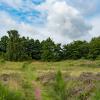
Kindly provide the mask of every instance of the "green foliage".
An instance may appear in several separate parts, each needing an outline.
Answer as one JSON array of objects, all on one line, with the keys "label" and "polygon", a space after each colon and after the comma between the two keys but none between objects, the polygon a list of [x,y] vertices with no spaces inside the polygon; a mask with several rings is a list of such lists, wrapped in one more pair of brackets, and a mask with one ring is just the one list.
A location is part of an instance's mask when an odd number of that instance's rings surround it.
[{"label": "green foliage", "polygon": [[100,60],[100,56],[99,54],[96,58],[96,60]]},{"label": "green foliage", "polygon": [[24,100],[24,98],[20,92],[16,91],[17,92],[13,91],[12,91],[5,86],[4,86],[0,84],[0,100]]},{"label": "green foliage", "polygon": [[55,45],[53,41],[49,38],[47,40],[42,42],[42,53],[41,57],[43,61],[52,61],[54,57],[53,52],[54,54],[54,45]]},{"label": "green foliage", "polygon": [[7,45],[8,41],[8,37],[7,36],[3,36],[2,38],[1,36],[0,47],[0,51],[2,52],[6,52]]},{"label": "green foliage", "polygon": [[96,37],[98,38],[93,38],[90,43],[89,46],[89,53],[88,57],[91,59],[96,59],[99,55],[100,57],[100,37]]},{"label": "green foliage", "polygon": [[15,30],[10,30],[12,31],[8,31],[9,39],[7,47],[7,54],[6,52],[7,56],[6,54],[8,60],[14,61],[18,61],[20,55],[19,54],[20,50],[19,46],[20,42],[19,39],[19,35],[17,31]]},{"label": "green foliage", "polygon": [[96,90],[94,95],[92,99],[93,100],[99,100],[100,98],[100,90]]},{"label": "green foliage", "polygon": [[27,69],[29,64],[31,64],[31,61],[30,61],[23,63],[22,68],[23,70]]},{"label": "green foliage", "polygon": [[24,70],[27,69],[28,63],[25,62],[22,66],[22,70],[23,68]]},{"label": "green foliage", "polygon": [[34,60],[51,61],[56,61],[68,59],[83,59],[81,58],[87,59],[91,59],[96,60],[94,59],[99,59],[100,53],[100,37],[94,38],[88,43],[89,42],[83,41],[79,41],[81,40],[74,41],[66,45],[61,46],[61,44],[55,44],[53,40],[50,38],[46,39],[41,42],[39,40],[29,39],[29,37],[25,38],[26,37],[20,37],[19,32],[15,30],[12,30],[8,31],[8,36],[5,36],[1,37],[0,44],[0,57],[2,57],[7,60],[12,61],[22,61],[36,59]]},{"label": "green foliage", "polygon": [[51,39],[51,38],[46,39],[48,40],[42,41],[41,45],[42,43],[42,48],[41,59],[44,61],[56,61],[61,60],[61,53],[62,55],[61,48],[61,44],[55,44]]},{"label": "green foliage", "polygon": [[3,59],[0,59],[0,64],[5,64],[7,62]]},{"label": "green foliage", "polygon": [[66,59],[79,59],[83,57],[86,58],[87,55],[89,51],[88,44],[86,41],[75,41],[67,45],[64,45],[63,50],[65,60]]},{"label": "green foliage", "polygon": [[58,71],[56,75],[55,81],[53,87],[54,94],[51,95],[55,95],[52,97],[56,99],[54,100],[66,100],[67,98],[66,84],[65,83],[63,77],[62,79],[62,75],[60,71]]},{"label": "green foliage", "polygon": [[96,89],[94,91],[92,97],[91,95],[91,100],[99,100],[100,98],[100,83],[97,82],[96,85]]},{"label": "green foliage", "polygon": [[27,44],[27,48],[26,46],[27,50],[28,51],[26,51],[31,58],[34,59],[39,60],[41,57],[41,44],[39,40],[34,40],[32,39],[28,41]]}]

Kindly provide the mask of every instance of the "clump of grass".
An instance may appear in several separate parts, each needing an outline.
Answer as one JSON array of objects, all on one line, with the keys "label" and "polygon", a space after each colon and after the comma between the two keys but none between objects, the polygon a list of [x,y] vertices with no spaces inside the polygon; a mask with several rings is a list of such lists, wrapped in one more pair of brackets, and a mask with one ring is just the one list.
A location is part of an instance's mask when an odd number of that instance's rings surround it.
[{"label": "clump of grass", "polygon": [[66,100],[67,98],[67,96],[66,85],[62,76],[61,71],[58,71],[55,78],[55,81],[52,88],[53,89],[52,96],[55,100]]},{"label": "clump of grass", "polygon": [[26,63],[25,62],[22,66],[22,69],[26,69],[28,64]]},{"label": "clump of grass", "polygon": [[91,100],[100,100],[100,82],[98,80],[95,84],[96,87],[91,98]]},{"label": "clump of grass", "polygon": [[9,88],[1,84],[0,85],[0,100],[24,100],[24,96],[20,93],[22,92],[10,90]]},{"label": "clump of grass", "polygon": [[96,60],[100,60],[100,55],[98,56],[97,56]]},{"label": "clump of grass", "polygon": [[22,70],[23,68],[24,70],[28,68],[29,64],[31,64],[31,61],[27,61],[29,62],[25,62],[22,66]]},{"label": "clump of grass", "polygon": [[29,81],[25,80],[22,82],[22,88],[25,96],[25,100],[35,100],[34,97],[34,88],[33,88],[31,83]]},{"label": "clump of grass", "polygon": [[84,67],[93,68],[97,68],[98,66],[98,64],[91,62],[93,63],[89,62],[91,63],[85,63],[79,64],[80,67]]},{"label": "clump of grass", "polygon": [[3,59],[1,59],[0,62],[0,64],[5,64],[7,62]]},{"label": "clump of grass", "polygon": [[100,100],[100,90],[96,90],[94,95],[92,99],[93,100]]}]

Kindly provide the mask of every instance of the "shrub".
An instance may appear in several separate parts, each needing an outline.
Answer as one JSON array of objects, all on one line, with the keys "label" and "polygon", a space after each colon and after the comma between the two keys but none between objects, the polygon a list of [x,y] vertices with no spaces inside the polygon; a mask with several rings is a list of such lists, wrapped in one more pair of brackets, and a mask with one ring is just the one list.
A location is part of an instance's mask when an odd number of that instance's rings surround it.
[{"label": "shrub", "polygon": [[63,77],[62,79],[62,75],[60,71],[58,71],[56,75],[55,81],[53,85],[53,90],[54,94],[52,93],[54,98],[56,99],[54,100],[66,100],[67,98],[66,84],[65,83]]}]

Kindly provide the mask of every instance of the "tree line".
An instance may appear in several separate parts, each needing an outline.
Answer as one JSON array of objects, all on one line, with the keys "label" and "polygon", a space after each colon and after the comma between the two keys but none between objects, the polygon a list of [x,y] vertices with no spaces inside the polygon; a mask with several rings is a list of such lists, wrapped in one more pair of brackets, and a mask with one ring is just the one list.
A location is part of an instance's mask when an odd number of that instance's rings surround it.
[{"label": "tree line", "polygon": [[81,58],[87,59],[91,59],[95,60],[96,59],[100,59],[100,37],[98,37],[92,38],[90,42],[77,40],[70,43],[62,46],[61,44],[57,44],[50,38],[46,38],[48,39],[44,40],[41,42],[38,40],[30,39],[28,36],[27,38],[23,36],[23,37],[20,36],[17,30],[11,30],[7,32],[8,34],[8,36],[2,36],[0,40],[0,57],[2,57],[7,60],[12,61],[19,61],[30,60],[34,59],[34,60],[51,61],[57,61],[69,59],[83,59]]}]

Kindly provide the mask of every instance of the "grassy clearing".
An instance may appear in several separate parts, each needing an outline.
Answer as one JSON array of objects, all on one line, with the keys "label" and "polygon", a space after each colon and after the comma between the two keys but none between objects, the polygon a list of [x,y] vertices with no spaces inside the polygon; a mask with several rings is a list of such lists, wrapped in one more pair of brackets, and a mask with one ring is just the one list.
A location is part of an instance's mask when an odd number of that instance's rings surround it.
[{"label": "grassy clearing", "polygon": [[[69,60],[57,62],[40,62],[36,61],[20,62],[12,62],[1,60],[0,61],[0,77],[1,83],[7,86],[11,89],[17,90],[22,92],[25,98],[25,100],[34,100],[34,92],[36,87],[40,88],[42,97],[42,100],[53,100],[53,99],[49,94],[49,90],[51,91],[54,77],[54,73],[56,73],[60,69],[64,77],[67,77],[64,79],[69,81],[66,81],[66,86],[69,89],[66,89],[70,91],[67,92],[71,95],[68,96],[68,100],[75,100],[76,97],[76,100],[87,100],[86,97],[90,98],[90,100],[93,98],[96,98],[92,100],[99,100],[98,98],[100,98],[100,94],[97,92],[100,90],[98,85],[95,84],[100,84],[100,80],[96,80],[96,78],[91,78],[92,77],[98,77],[96,76],[95,76],[98,73],[100,73],[100,60],[93,61],[85,60]],[[83,78],[83,80],[78,80],[78,79],[83,72],[89,73],[91,72],[95,75],[93,76],[87,76]],[[76,90],[78,91],[78,89],[80,90],[81,88],[82,92],[77,94],[75,94],[72,98],[71,94],[75,92],[70,90]],[[90,77],[90,80],[93,79],[91,83],[89,85],[88,82],[88,78],[85,85],[84,80],[88,77]],[[90,85],[94,85],[93,86],[93,92],[92,90],[92,86],[90,88],[90,90],[84,90],[84,88],[88,88]],[[38,82],[37,80],[38,78]],[[95,85],[95,88],[94,86]]]}]

